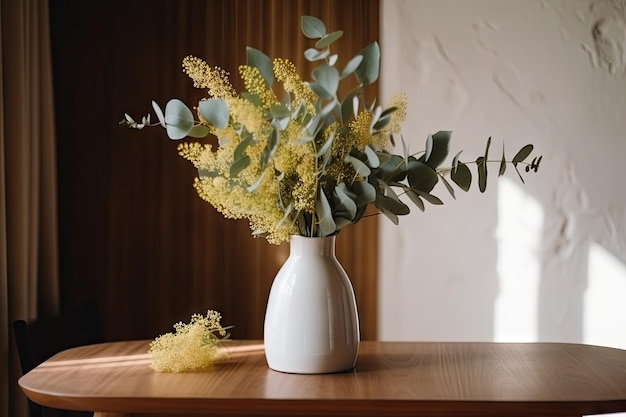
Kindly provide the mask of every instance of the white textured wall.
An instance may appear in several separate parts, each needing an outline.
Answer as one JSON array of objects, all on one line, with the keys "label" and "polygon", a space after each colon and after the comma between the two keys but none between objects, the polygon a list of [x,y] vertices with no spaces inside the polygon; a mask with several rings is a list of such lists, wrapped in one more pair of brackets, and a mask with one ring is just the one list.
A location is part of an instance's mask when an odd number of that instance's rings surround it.
[{"label": "white textured wall", "polygon": [[620,1],[510,0],[381,0],[382,97],[389,97],[398,90],[408,93],[409,118],[402,128],[412,151],[421,150],[427,134],[440,130],[453,130],[452,151],[463,149],[466,157],[473,159],[483,152],[486,139],[493,136],[492,155],[498,160],[503,141],[510,157],[525,143],[533,143],[544,158],[538,174],[526,174],[526,185],[522,185],[511,170],[504,179],[496,180],[497,164],[493,165],[487,192],[458,193],[454,202],[442,186],[437,194],[447,203],[401,218],[400,228],[381,217],[380,302],[379,332],[383,340],[428,340],[567,341],[626,347],[626,78],[626,6]]}]

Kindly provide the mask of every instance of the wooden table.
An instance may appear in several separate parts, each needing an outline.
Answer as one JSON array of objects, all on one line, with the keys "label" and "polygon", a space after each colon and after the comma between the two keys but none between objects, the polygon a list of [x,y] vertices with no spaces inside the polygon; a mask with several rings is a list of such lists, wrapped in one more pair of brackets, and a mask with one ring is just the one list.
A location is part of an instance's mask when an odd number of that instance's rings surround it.
[{"label": "wooden table", "polygon": [[585,345],[540,343],[530,344],[362,342],[355,371],[324,375],[298,375],[279,373],[267,368],[261,341],[235,341],[228,345],[232,358],[205,372],[170,374],[158,373],[149,368],[148,341],[132,341],[94,345],[67,350],[53,357],[22,377],[19,384],[28,397],[37,403],[56,408],[96,411],[98,417],[190,415],[199,416],[416,416],[573,416],[626,411],[626,351]]}]

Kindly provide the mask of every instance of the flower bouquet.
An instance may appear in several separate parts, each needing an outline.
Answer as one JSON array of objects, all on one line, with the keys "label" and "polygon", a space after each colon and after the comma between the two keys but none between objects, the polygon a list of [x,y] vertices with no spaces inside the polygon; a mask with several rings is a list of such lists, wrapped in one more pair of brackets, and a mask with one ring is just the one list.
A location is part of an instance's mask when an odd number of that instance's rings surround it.
[{"label": "flower bouquet", "polygon": [[[337,68],[337,55],[331,54],[331,45],[342,37],[343,31],[328,32],[323,21],[311,16],[303,16],[301,22],[302,34],[316,42],[303,53],[307,60],[320,63],[312,72],[310,81],[303,81],[292,62],[283,58],[271,59],[259,50],[247,47],[247,64],[238,67],[246,90],[238,94],[232,86],[225,71],[192,56],[183,59],[183,68],[196,86],[208,93],[192,110],[179,99],[171,99],[163,109],[153,100],[152,105],[158,121],[151,124],[149,114],[137,122],[127,114],[121,124],[139,129],[149,126],[162,126],[171,140],[202,138],[212,134],[218,138],[218,147],[196,142],[184,142],[177,147],[180,154],[199,169],[194,185],[200,197],[211,204],[228,219],[248,219],[254,236],[263,236],[271,243],[287,242],[292,235],[315,237],[333,236],[347,225],[360,222],[370,205],[397,224],[399,216],[409,214],[411,203],[423,211],[426,203],[440,205],[443,201],[432,193],[439,183],[454,197],[456,188],[469,191],[473,177],[470,166],[474,165],[480,191],[485,191],[489,162],[498,163],[500,176],[510,164],[523,182],[519,167],[536,171],[542,158],[537,156],[527,163],[534,145],[525,145],[508,161],[504,154],[497,160],[488,160],[491,138],[487,139],[485,152],[470,162],[462,162],[458,151],[447,168],[442,166],[449,154],[451,131],[440,131],[428,136],[423,151],[409,154],[399,127],[406,116],[407,97],[401,92],[390,98],[384,106],[365,102],[363,89],[379,79],[380,49],[376,42],[367,46],[342,68]],[[343,97],[338,96],[339,84],[348,77],[355,77],[358,86]],[[394,153],[395,144],[402,144],[402,153]]]},{"label": "flower bouquet", "polygon": [[[246,90],[237,94],[224,70],[210,66],[199,58],[190,56],[183,59],[183,68],[197,86],[208,93],[192,110],[179,99],[171,99],[163,109],[153,101],[157,122],[151,123],[149,114],[137,122],[127,114],[121,123],[139,129],[149,126],[162,126],[172,140],[217,136],[217,147],[196,141],[184,142],[178,146],[179,154],[194,164],[199,172],[194,184],[199,195],[228,218],[249,220],[253,235],[265,237],[270,243],[290,242],[290,255],[273,282],[267,305],[264,327],[264,345],[268,365],[275,370],[293,373],[324,373],[342,371],[354,367],[360,339],[356,302],[350,281],[334,254],[335,235],[343,228],[372,213],[381,213],[397,224],[400,216],[410,213],[409,203],[424,211],[426,204],[444,204],[432,191],[440,183],[454,197],[456,188],[468,192],[475,174],[481,193],[486,189],[489,162],[498,164],[502,176],[510,164],[523,182],[520,168],[537,171],[542,157],[529,159],[534,146],[525,145],[508,161],[504,154],[495,161],[489,160],[491,138],[486,141],[485,153],[470,162],[462,162],[458,151],[447,168],[441,165],[448,159],[451,131],[440,131],[428,136],[423,151],[410,154],[401,133],[400,125],[406,116],[407,99],[401,92],[390,98],[384,106],[366,101],[364,89],[378,80],[380,64],[380,50],[377,42],[368,45],[342,68],[337,68],[337,55],[331,53],[331,46],[342,37],[343,31],[327,32],[325,24],[317,18],[305,15],[300,22],[303,34],[314,41],[314,46],[304,52],[306,59],[319,64],[312,72],[310,81],[303,81],[291,60],[281,58],[271,59],[259,50],[247,47],[247,64],[238,68]],[[349,77],[355,77],[356,88],[339,98],[339,84]],[[402,152],[394,153],[395,145],[401,145]]]}]

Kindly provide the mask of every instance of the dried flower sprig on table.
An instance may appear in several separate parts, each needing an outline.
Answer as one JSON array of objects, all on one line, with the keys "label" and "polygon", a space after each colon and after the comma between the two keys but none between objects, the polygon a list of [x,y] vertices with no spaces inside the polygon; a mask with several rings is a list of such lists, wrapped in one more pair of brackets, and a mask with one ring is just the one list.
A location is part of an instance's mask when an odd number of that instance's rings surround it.
[{"label": "dried flower sprig on table", "polygon": [[227,351],[219,346],[220,342],[227,338],[227,329],[221,325],[221,314],[210,309],[205,316],[198,314],[193,314],[190,323],[186,324],[181,322],[174,325],[175,332],[163,334],[151,342],[149,352],[152,357],[151,368],[156,371],[168,373],[194,371],[210,368],[217,361],[227,359],[229,356]]},{"label": "dried flower sprig on table", "polygon": [[[197,143],[183,143],[178,148],[180,155],[194,164],[199,172],[194,184],[199,196],[211,204],[227,218],[248,220],[254,236],[263,236],[271,243],[287,242],[291,235],[318,237],[335,235],[345,226],[361,221],[370,204],[397,225],[399,216],[410,213],[407,199],[423,212],[426,202],[437,205],[444,203],[431,192],[440,183],[455,198],[454,184],[463,191],[469,191],[473,176],[469,166],[476,165],[479,190],[484,193],[487,183],[487,164],[499,164],[498,175],[503,175],[510,164],[524,182],[518,166],[525,167],[526,172],[537,170],[542,157],[535,157],[528,163],[534,145],[525,145],[511,159],[488,160],[491,137],[487,142],[485,153],[468,162],[461,162],[458,152],[448,168],[441,166],[448,157],[451,132],[443,130],[428,136],[423,151],[410,153],[400,133],[400,123],[406,118],[406,96],[400,92],[383,106],[365,101],[364,88],[378,81],[381,51],[377,42],[370,44],[348,62],[341,71],[336,67],[337,55],[330,53],[330,46],[344,35],[342,31],[328,32],[324,23],[313,16],[302,16],[301,28],[304,35],[316,43],[303,54],[307,60],[321,64],[312,71],[312,81],[302,81],[292,61],[280,58],[271,59],[259,50],[247,47],[247,63],[238,69],[247,91],[237,94],[223,69],[211,67],[199,58],[189,56],[183,60],[184,71],[192,78],[195,87],[205,89],[208,95],[198,103],[196,117],[180,99],[169,100],[164,112],[158,104],[152,102],[158,122],[151,125],[149,114],[137,122],[127,114],[121,124],[138,129],[161,124],[171,139],[178,140],[187,137],[200,138],[212,134],[219,138],[218,147]],[[342,98],[338,96],[339,83],[354,74],[358,86]],[[396,142],[404,144],[401,154],[392,153]]]}]

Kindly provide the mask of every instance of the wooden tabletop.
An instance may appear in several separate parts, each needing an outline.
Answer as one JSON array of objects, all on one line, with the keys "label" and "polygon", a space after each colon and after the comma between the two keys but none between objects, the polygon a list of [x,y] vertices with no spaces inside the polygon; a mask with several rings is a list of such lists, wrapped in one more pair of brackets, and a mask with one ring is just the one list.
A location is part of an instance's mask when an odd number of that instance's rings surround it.
[{"label": "wooden tabletop", "polygon": [[154,372],[149,366],[148,340],[100,344],[67,350],[45,362],[21,378],[19,384],[28,397],[37,403],[56,408],[96,411],[96,416],[166,415],[223,416],[231,415],[264,416],[439,416],[448,415],[471,416],[573,416],[626,411],[626,351],[594,346],[552,343],[512,344],[484,343],[362,342],[356,368],[346,373],[322,375],[292,375],[270,370],[266,365],[262,341],[232,341],[226,345],[232,357],[204,372],[170,374]]}]

